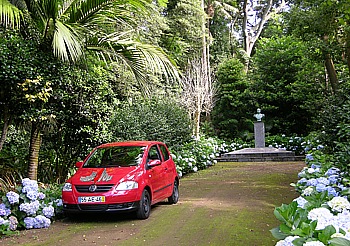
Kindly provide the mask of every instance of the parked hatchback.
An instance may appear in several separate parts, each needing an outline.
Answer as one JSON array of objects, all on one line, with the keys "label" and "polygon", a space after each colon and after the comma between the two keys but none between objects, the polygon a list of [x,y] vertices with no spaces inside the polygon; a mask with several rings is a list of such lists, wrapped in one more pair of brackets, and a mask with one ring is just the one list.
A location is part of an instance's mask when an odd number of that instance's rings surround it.
[{"label": "parked hatchback", "polygon": [[179,196],[179,178],[177,174],[175,165],[167,147],[164,143],[153,141],[131,141],[127,142],[119,142],[104,144],[97,147],[89,154],[83,162],[76,162],[77,172],[65,182],[62,193],[63,208],[66,213],[93,212],[135,212],[139,219],[145,219],[149,217],[151,205],[167,199],[170,204],[174,204],[178,202]]}]

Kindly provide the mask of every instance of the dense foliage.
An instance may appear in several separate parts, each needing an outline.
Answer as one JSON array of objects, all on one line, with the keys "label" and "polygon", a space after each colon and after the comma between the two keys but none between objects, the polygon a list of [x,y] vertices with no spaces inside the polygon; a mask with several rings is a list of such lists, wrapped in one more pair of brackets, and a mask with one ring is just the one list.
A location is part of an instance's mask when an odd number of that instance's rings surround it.
[{"label": "dense foliage", "polygon": [[134,140],[157,140],[165,142],[170,148],[179,148],[191,139],[192,132],[190,120],[185,110],[178,105],[175,101],[165,98],[161,99],[157,98],[152,98],[154,99],[122,103],[115,111],[112,117],[110,126],[111,136],[111,141]]},{"label": "dense foliage", "polygon": [[241,138],[245,138],[249,139],[249,132],[252,132],[253,122],[253,116],[254,110],[252,103],[247,95],[248,85],[247,77],[243,71],[244,65],[237,59],[232,58],[224,62],[218,67],[217,78],[219,86],[216,105],[215,106],[212,113],[212,118],[213,126],[218,136],[226,139]]},{"label": "dense foliage", "polygon": [[[265,113],[266,117],[265,121],[268,132],[274,135],[278,133],[305,135],[314,129],[313,121],[323,102],[324,91],[323,86],[317,82],[322,78],[323,66],[308,57],[310,52],[303,42],[292,36],[286,36],[284,37],[275,37],[267,39],[262,39],[259,44],[259,49],[253,58],[254,62],[254,68],[250,90],[250,95],[252,99]],[[309,82],[308,78],[314,80]]]}]

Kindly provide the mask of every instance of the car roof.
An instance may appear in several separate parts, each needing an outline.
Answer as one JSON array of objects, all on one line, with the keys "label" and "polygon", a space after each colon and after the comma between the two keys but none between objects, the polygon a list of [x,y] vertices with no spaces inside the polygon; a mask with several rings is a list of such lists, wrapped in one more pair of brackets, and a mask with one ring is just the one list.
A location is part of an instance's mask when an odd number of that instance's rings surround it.
[{"label": "car roof", "polygon": [[147,146],[155,144],[160,144],[164,145],[164,143],[157,141],[125,141],[123,142],[116,142],[106,143],[99,146],[96,148],[103,148],[117,146]]}]

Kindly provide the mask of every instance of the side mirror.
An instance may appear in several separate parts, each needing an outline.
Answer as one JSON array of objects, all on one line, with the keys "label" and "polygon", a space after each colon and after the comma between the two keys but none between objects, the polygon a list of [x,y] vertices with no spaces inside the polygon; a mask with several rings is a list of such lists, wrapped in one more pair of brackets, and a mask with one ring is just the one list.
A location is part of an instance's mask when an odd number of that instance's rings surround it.
[{"label": "side mirror", "polygon": [[76,162],[75,166],[78,168],[82,167],[83,163],[83,161],[79,161],[77,162]]},{"label": "side mirror", "polygon": [[148,163],[148,167],[152,168],[153,167],[161,165],[161,161],[159,160],[152,160]]}]

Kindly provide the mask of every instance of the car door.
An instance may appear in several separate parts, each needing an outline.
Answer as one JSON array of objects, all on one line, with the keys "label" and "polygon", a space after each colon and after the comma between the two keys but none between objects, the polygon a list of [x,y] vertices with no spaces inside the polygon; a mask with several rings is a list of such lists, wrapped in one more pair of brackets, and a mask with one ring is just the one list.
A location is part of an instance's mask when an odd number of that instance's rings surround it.
[{"label": "car door", "polygon": [[164,184],[165,174],[164,166],[162,164],[162,158],[159,150],[157,145],[152,145],[148,151],[147,164],[148,165],[151,161],[158,160],[160,161],[160,165],[149,167],[147,166],[148,170],[149,178],[153,194],[153,197],[152,202],[157,202],[161,200],[163,195],[165,182]]},{"label": "car door", "polygon": [[162,144],[160,144],[159,147],[161,154],[162,154],[163,162],[162,164],[164,168],[164,188],[165,196],[167,197],[171,195],[172,191],[172,186],[174,182],[175,178],[176,168],[174,164],[172,158],[171,160],[170,154],[166,146]]}]

